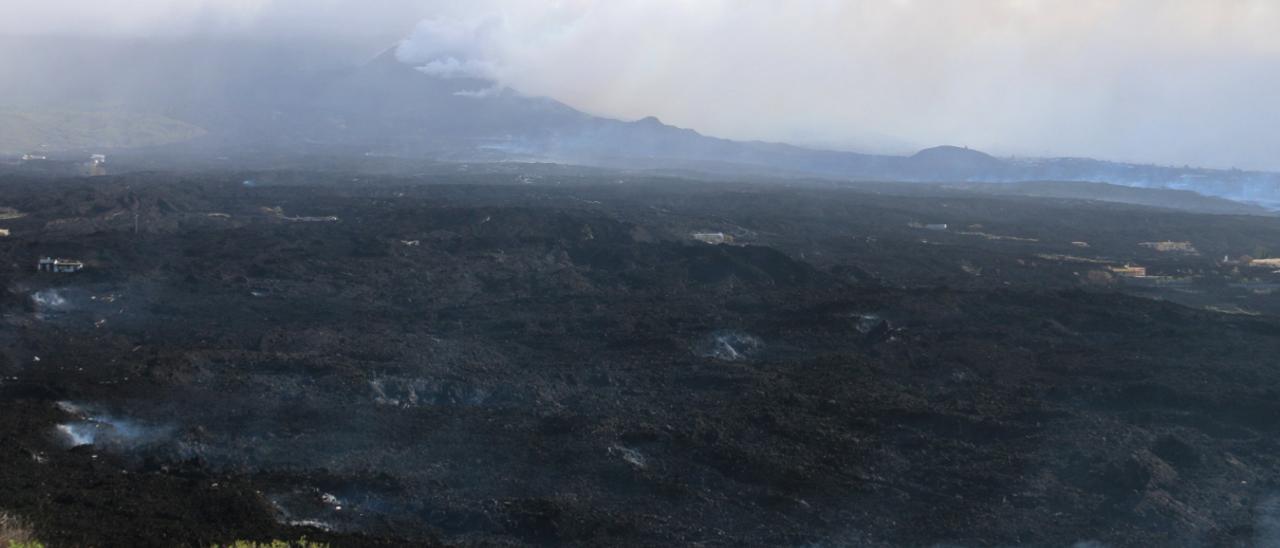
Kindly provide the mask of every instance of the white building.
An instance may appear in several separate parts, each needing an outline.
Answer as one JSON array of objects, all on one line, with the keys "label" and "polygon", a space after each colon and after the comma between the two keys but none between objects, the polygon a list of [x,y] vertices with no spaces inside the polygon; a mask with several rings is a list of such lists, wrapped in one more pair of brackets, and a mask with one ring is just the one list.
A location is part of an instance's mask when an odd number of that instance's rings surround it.
[{"label": "white building", "polygon": [[731,243],[733,240],[732,236],[721,232],[700,232],[696,233],[692,233],[691,237],[696,240],[709,244],[720,244]]},{"label": "white building", "polygon": [[38,262],[38,271],[44,272],[65,273],[73,273],[82,270],[84,266],[82,262],[73,260],[57,258],[43,257]]}]

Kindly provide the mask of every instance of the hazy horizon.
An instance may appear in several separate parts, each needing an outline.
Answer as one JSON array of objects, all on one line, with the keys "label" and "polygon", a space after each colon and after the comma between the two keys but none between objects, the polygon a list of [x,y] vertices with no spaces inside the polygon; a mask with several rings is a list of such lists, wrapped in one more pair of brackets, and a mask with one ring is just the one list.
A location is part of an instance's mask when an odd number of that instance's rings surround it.
[{"label": "hazy horizon", "polygon": [[[1278,170],[1280,107],[1272,99],[1280,87],[1280,5],[1262,1],[1102,2],[1001,1],[958,3],[906,1],[777,3],[712,1],[569,1],[538,5],[496,0],[476,2],[395,0],[371,8],[349,0],[310,2],[291,0],[92,2],[58,0],[14,7],[0,27],[0,36],[48,39],[147,39],[252,42],[314,54],[316,65],[354,63],[397,43],[400,58],[439,76],[476,75],[529,95],[548,96],[588,113],[627,120],[651,116],[716,137],[782,142],[835,149],[899,153],[936,145],[966,146],[1002,156],[1087,157],[1152,164]],[[28,52],[8,51],[0,56],[22,60]]]}]

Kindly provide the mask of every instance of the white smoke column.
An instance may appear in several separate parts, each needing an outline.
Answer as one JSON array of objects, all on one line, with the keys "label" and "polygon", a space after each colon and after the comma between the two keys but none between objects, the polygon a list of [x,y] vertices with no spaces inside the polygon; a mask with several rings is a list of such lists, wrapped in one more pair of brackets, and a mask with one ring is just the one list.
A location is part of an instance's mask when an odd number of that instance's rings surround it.
[{"label": "white smoke column", "polygon": [[719,0],[583,0],[547,3],[488,1],[460,8],[452,4],[421,24],[398,51],[403,60],[458,74],[484,75],[521,92],[553,97],[590,112],[635,120],[653,114],[665,121],[720,136],[839,144],[856,142],[867,131],[904,137],[916,143],[968,145],[1004,153],[1076,155],[1214,165],[1280,167],[1271,151],[1280,145],[1280,136],[1269,129],[1280,121],[1280,104],[1266,99],[1280,91],[1280,4],[1267,1],[1154,0],[1053,2],[1019,0],[975,2],[861,1],[763,2]]},{"label": "white smoke column", "polygon": [[417,27],[400,51],[407,59],[445,71],[489,74],[502,85],[530,94],[550,96],[593,113],[632,119],[655,115],[668,122],[725,137],[776,140],[841,147],[906,139],[894,146],[964,144],[996,153],[1078,155],[1167,163],[1279,168],[1280,101],[1280,3],[1272,0],[986,0],[964,1],[886,0],[556,0],[378,0],[43,0],[8,3],[0,22],[0,35],[94,36],[163,38],[206,37],[242,39],[321,49],[333,42],[359,42],[370,56]]}]

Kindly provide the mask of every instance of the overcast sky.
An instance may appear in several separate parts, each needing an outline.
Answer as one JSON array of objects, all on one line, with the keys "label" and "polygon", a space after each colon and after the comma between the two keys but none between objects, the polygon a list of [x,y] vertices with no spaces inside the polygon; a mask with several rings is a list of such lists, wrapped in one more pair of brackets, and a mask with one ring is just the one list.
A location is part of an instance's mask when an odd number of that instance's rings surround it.
[{"label": "overcast sky", "polygon": [[654,115],[666,122],[723,137],[783,141],[843,148],[904,148],[942,144],[965,145],[1004,155],[1084,156],[1160,163],[1280,169],[1280,2],[1269,0],[954,0],[777,0],[524,0],[45,0],[6,6],[0,34],[144,37],[220,36],[280,40],[302,47],[343,42],[373,52],[402,40],[400,58],[441,73],[481,73],[523,93],[549,96],[591,113],[629,119]]}]

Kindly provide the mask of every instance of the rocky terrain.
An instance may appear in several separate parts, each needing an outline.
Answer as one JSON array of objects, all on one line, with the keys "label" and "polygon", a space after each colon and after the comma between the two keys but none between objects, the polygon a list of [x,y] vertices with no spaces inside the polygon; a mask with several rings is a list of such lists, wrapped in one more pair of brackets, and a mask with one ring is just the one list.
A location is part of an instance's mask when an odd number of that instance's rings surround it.
[{"label": "rocky terrain", "polygon": [[[1268,258],[1280,252],[1280,219],[927,187],[747,184],[616,174],[365,176],[332,171],[129,175],[88,179],[2,179],[0,251],[0,509],[33,525],[37,537],[53,546],[172,546],[305,537],[339,546],[402,545],[1031,546],[1259,546],[1280,540],[1280,307]],[[44,256],[83,260],[84,271],[67,274],[35,272]],[[723,244],[697,242],[693,234],[720,234]]]}]

